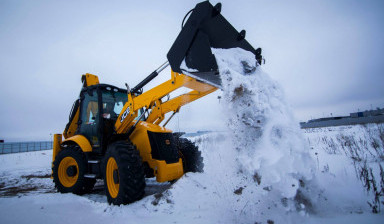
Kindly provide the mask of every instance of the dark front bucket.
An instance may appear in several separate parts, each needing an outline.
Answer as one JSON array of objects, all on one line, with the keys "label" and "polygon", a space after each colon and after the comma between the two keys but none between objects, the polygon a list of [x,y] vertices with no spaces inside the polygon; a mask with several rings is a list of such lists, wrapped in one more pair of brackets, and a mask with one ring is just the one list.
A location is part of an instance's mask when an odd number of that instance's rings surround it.
[{"label": "dark front bucket", "polygon": [[[260,47],[255,50],[245,39],[245,31],[238,32],[221,14],[221,5],[219,2],[214,8],[207,0],[196,5],[172,46],[167,55],[168,60],[173,71],[186,74],[217,87],[221,88],[221,81],[215,57],[212,53],[211,48],[221,48],[226,49],[238,47],[251,52],[255,54],[255,57],[260,65],[262,59]],[[180,67],[184,59],[188,70],[184,70]]]}]

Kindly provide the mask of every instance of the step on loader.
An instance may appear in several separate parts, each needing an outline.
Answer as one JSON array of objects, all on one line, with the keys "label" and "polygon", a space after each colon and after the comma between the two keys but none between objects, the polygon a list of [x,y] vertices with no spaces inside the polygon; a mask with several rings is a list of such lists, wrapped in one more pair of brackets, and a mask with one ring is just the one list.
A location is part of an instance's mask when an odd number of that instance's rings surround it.
[{"label": "step on loader", "polygon": [[[69,121],[63,133],[54,135],[52,166],[52,176],[55,186],[59,192],[81,194],[90,192],[94,186],[97,179],[103,179],[107,198],[109,203],[117,205],[131,203],[143,197],[146,184],[145,178],[155,177],[157,182],[175,181],[187,172],[202,172],[204,164],[200,151],[189,139],[183,138],[180,133],[174,133],[165,127],[171,118],[180,111],[181,107],[215,91],[222,86],[217,65],[210,48],[240,48],[253,52],[260,65],[262,59],[260,48],[255,50],[245,39],[245,31],[238,32],[232,26],[221,14],[221,3],[213,7],[207,0],[198,4],[184,18],[181,31],[167,54],[168,61],[162,65],[137,85],[132,88],[123,89],[107,84],[100,84],[97,76],[87,73],[81,77],[82,85],[79,97],[74,103],[69,116]],[[170,79],[147,91],[142,89],[169,65],[171,69],[171,75]],[[167,95],[182,87],[189,88],[190,92],[167,99]],[[165,121],[165,115],[169,113],[173,114]]]}]

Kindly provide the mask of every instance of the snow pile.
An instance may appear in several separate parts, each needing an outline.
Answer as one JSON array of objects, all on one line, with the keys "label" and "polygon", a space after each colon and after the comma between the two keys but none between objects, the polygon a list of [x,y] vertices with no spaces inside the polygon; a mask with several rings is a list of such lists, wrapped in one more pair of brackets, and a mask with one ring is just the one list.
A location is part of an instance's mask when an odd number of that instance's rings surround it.
[{"label": "snow pile", "polygon": [[[194,140],[203,154],[205,166],[203,174],[186,174],[167,191],[163,195],[162,200],[157,200],[164,212],[186,210],[210,211],[210,216],[207,222],[240,223],[285,223],[289,222],[294,223],[313,209],[312,202],[312,193],[316,193],[315,189],[309,186],[315,169],[315,163],[309,155],[309,147],[303,137],[297,121],[293,117],[292,113],[284,98],[284,94],[280,86],[262,71],[260,67],[256,68],[256,59],[252,53],[238,49],[213,49],[220,72],[223,88],[223,108],[229,128],[228,132],[212,134],[198,137]],[[186,197],[185,192],[194,192],[193,203],[185,203]],[[203,217],[205,212],[200,212]]]},{"label": "snow pile", "polygon": [[[171,210],[175,211],[180,206],[187,209],[203,211],[210,210],[210,217],[206,222],[243,223],[253,223],[257,222],[266,223],[274,222],[279,223],[296,222],[313,209],[309,195],[315,191],[309,185],[313,175],[315,161],[308,155],[309,148],[304,138],[298,124],[285,100],[282,88],[258,67],[256,70],[256,58],[252,53],[239,49],[212,49],[219,67],[223,88],[223,111],[228,119],[229,132],[212,134],[198,137],[194,140],[203,154],[205,166],[203,174],[188,174],[183,177],[166,192],[166,199],[159,201],[163,203],[162,209],[170,207],[166,200],[174,202]],[[182,205],[185,200],[184,192],[194,192],[193,204]]]},{"label": "snow pile", "polygon": [[[216,217],[211,220],[222,221],[226,223],[287,222],[287,217],[296,220],[312,209],[311,200],[307,197],[308,189],[306,185],[312,178],[315,163],[308,154],[309,149],[303,137],[298,125],[285,101],[281,87],[259,68],[256,69],[256,60],[252,53],[239,49],[212,49],[218,64],[223,84],[223,110],[226,115],[229,129],[228,133],[211,134],[194,139],[203,153],[205,164],[205,170],[203,174],[188,174],[180,180],[166,193],[177,206],[184,200],[183,192],[187,189],[191,192],[195,192],[199,197],[194,197],[194,205],[187,205],[188,209],[196,209],[196,204],[201,210],[209,209]],[[213,210],[208,208],[213,206]]]},{"label": "snow pile", "polygon": [[285,100],[282,88],[258,67],[257,70],[255,56],[250,52],[238,49],[213,49],[216,57],[222,78],[224,95],[224,110],[227,114],[229,127],[232,131],[234,146],[239,153],[238,162],[241,169],[249,175],[256,175],[260,179],[259,184],[263,187],[270,187],[280,192],[283,197],[291,198],[295,196],[300,185],[299,180],[312,178],[313,162],[308,155],[309,151],[301,132],[298,123],[294,118],[290,109]]}]

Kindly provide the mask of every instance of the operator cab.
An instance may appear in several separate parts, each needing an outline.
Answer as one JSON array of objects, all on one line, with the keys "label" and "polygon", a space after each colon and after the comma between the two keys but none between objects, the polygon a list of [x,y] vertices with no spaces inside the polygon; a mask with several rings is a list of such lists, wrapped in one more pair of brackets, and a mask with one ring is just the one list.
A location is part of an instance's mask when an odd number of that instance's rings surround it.
[{"label": "operator cab", "polygon": [[84,87],[83,88],[80,95],[78,128],[76,134],[84,135],[89,141],[92,146],[93,151],[101,153],[106,149],[107,141],[114,133],[114,125],[124,105],[127,101],[127,91],[111,85],[101,84]]}]

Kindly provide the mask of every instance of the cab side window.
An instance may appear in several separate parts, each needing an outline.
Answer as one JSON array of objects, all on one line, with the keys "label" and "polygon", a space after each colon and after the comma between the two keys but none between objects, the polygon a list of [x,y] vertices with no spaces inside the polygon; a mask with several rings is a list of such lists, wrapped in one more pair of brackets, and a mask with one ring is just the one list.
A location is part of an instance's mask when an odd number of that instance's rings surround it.
[{"label": "cab side window", "polygon": [[87,107],[86,113],[84,118],[83,121],[87,124],[91,124],[96,122],[96,117],[98,113],[98,103],[95,101],[89,101]]}]

